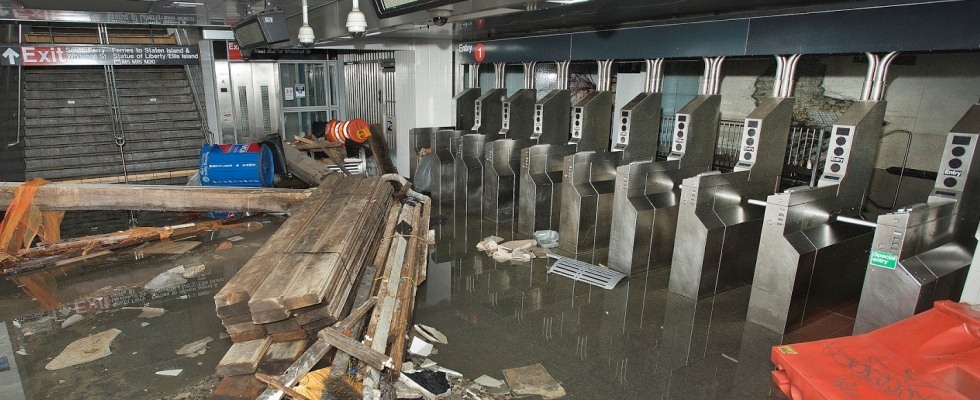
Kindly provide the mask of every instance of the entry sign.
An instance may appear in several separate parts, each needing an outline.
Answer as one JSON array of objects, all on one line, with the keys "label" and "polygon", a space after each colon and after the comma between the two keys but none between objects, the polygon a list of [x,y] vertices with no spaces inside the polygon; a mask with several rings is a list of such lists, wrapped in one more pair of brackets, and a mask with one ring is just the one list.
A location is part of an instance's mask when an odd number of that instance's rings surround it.
[{"label": "entry sign", "polygon": [[200,54],[198,46],[125,45],[31,45],[7,44],[0,46],[0,65],[7,66],[61,66],[106,65],[124,66],[133,65],[197,65],[200,61]]},{"label": "entry sign", "polygon": [[873,266],[885,268],[890,269],[895,269],[897,261],[897,255],[886,251],[875,250],[871,252],[870,260],[870,264]]}]

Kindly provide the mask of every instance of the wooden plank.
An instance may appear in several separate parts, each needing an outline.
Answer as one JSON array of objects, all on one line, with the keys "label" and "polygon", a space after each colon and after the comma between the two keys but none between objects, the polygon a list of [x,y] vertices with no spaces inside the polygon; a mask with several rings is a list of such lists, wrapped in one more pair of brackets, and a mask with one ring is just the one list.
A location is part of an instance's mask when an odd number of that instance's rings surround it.
[{"label": "wooden plank", "polygon": [[285,371],[294,361],[300,357],[306,348],[309,341],[304,339],[272,343],[266,352],[259,366],[258,371],[264,373],[278,375]]},{"label": "wooden plank", "polygon": [[282,384],[273,378],[265,374],[261,373],[256,373],[255,376],[258,380],[269,385],[274,388],[283,392],[288,395],[295,400],[313,400],[298,392]]},{"label": "wooden plank", "polygon": [[238,324],[245,323],[251,323],[251,316],[247,312],[241,314],[223,317],[220,318],[223,326],[227,327]]},{"label": "wooden plank", "polygon": [[[217,312],[219,317],[224,317],[243,313],[229,308],[234,305],[246,304],[251,297],[251,295],[268,275],[269,271],[280,262],[283,256],[276,253],[252,257],[219,291],[214,297]],[[248,312],[247,305],[244,312]]]},{"label": "wooden plank", "polygon": [[339,266],[341,255],[336,253],[327,254],[312,254],[306,263],[297,270],[294,278],[288,287],[283,289],[284,296],[283,305],[288,310],[293,310],[321,303],[327,286],[327,282]]},{"label": "wooden plank", "polygon": [[269,338],[268,338],[232,344],[228,351],[219,362],[215,370],[219,376],[229,376],[251,374],[255,372],[260,361],[265,354],[272,342]]},{"label": "wooden plank", "polygon": [[[324,341],[318,339],[277,379],[288,387],[296,384],[303,375],[310,371],[313,367],[332,347]],[[366,298],[362,304],[352,311],[348,317],[336,324],[336,328],[344,331],[352,329],[355,326],[363,323],[364,318],[376,304],[376,298]],[[267,390],[257,397],[258,400],[277,400],[282,398],[283,392],[274,390]],[[357,297],[365,297],[369,294],[365,292],[359,292]]]},{"label": "wooden plank", "polygon": [[396,173],[398,172],[391,159],[389,150],[389,146],[384,135],[385,134],[380,124],[372,124],[370,127],[371,134],[368,139],[368,144],[381,174]]},{"label": "wooden plank", "polygon": [[239,343],[262,339],[267,337],[269,335],[263,330],[254,330],[252,331],[247,331],[233,334],[229,334],[230,338],[233,343]]},{"label": "wooden plank", "polygon": [[307,331],[302,329],[299,329],[294,331],[280,332],[273,334],[269,335],[269,338],[274,342],[279,342],[290,341],[309,338],[309,335]]},{"label": "wooden plank", "polygon": [[[285,189],[208,187],[153,185],[83,184],[57,183],[50,183],[40,187],[33,202],[42,210],[137,210],[160,211],[223,211],[228,210],[252,212],[290,212],[310,197],[311,192],[307,190]],[[17,182],[0,182],[0,207],[6,208],[10,203],[16,190],[23,183]]]},{"label": "wooden plank", "polygon": [[262,392],[265,387],[261,382],[252,375],[240,375],[236,376],[230,376],[222,378],[213,392],[211,399],[216,400],[232,400],[255,399]]},{"label": "wooden plank", "polygon": [[325,165],[317,161],[290,145],[286,144],[282,146],[288,171],[311,186],[317,186],[327,177],[331,175],[336,174]]},{"label": "wooden plank", "polygon": [[301,325],[298,322],[293,316],[284,320],[266,324],[260,325],[264,327],[267,333],[272,334],[282,332],[293,331],[302,329]]},{"label": "wooden plank", "polygon": [[332,328],[322,329],[318,334],[318,338],[326,342],[339,350],[347,353],[373,368],[380,371],[393,366],[393,360],[383,353],[372,349],[359,342],[348,337],[336,329]]},{"label": "wooden plank", "polygon": [[294,310],[293,311],[293,319],[295,319],[299,325],[304,325],[325,319],[334,317],[330,311],[329,307],[325,304],[322,303]]},{"label": "wooden plank", "polygon": [[254,323],[261,324],[275,322],[288,318],[290,314],[284,305],[285,297],[285,289],[293,279],[295,271],[308,263],[314,255],[310,254],[283,254],[282,260],[274,271],[269,273],[249,300],[248,304]]}]

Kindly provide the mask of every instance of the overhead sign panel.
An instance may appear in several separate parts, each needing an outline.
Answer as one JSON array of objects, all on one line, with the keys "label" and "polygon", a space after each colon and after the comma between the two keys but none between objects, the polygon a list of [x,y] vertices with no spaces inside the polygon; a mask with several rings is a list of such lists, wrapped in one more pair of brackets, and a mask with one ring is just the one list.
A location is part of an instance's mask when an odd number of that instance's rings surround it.
[{"label": "overhead sign panel", "polygon": [[198,46],[125,45],[29,45],[7,44],[0,46],[0,65],[7,66],[68,66],[101,65],[127,66],[132,65],[195,65],[200,63],[200,54]]}]

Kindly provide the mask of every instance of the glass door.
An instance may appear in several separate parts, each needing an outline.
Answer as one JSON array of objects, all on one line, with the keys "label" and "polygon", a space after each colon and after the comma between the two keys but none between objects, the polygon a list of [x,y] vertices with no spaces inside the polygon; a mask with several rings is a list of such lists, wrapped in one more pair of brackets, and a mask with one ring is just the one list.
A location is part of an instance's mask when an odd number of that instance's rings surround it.
[{"label": "glass door", "polygon": [[337,61],[304,62],[288,62],[280,62],[280,95],[283,113],[282,133],[285,140],[290,140],[295,136],[304,136],[312,134],[323,136],[322,129],[329,120],[344,118],[343,105],[339,95],[341,91],[338,85],[338,69]]}]

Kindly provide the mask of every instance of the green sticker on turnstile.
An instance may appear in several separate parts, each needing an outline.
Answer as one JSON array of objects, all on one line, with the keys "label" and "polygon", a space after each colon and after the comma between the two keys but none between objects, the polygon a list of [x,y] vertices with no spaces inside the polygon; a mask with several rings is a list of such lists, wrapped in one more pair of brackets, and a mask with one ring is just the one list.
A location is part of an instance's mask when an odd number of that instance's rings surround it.
[{"label": "green sticker on turnstile", "polygon": [[885,268],[890,269],[896,269],[897,255],[886,251],[874,250],[876,251],[872,251],[870,258],[870,264],[873,266]]}]

